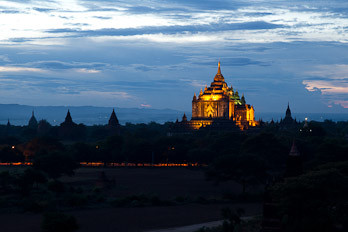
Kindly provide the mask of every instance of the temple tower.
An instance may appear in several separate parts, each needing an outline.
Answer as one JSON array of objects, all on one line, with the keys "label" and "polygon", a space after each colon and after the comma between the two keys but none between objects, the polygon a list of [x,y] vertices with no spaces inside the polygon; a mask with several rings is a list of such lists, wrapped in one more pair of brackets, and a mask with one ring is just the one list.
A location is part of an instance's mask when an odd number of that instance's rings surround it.
[{"label": "temple tower", "polygon": [[254,108],[246,103],[244,93],[240,99],[238,91],[234,91],[233,86],[229,87],[225,81],[225,79],[221,72],[221,65],[219,60],[217,72],[210,86],[205,88],[204,91],[201,90],[199,95],[194,94],[192,102],[192,120],[195,125],[199,124],[198,120],[214,120],[218,119],[229,120],[234,121],[241,129],[246,128],[250,126],[255,126],[257,123],[254,117]]},{"label": "temple tower", "polygon": [[119,135],[120,133],[120,125],[114,109],[113,110],[109,119],[108,123],[107,128],[109,131],[110,135],[115,135],[115,134]]},{"label": "temple tower", "polygon": [[28,123],[28,127],[34,129],[36,129],[38,126],[38,122],[35,117],[34,115],[34,111],[32,111],[32,115]]},{"label": "temple tower", "polygon": [[65,121],[59,125],[62,127],[71,127],[76,125],[77,124],[73,122],[71,115],[69,109],[65,118]]}]

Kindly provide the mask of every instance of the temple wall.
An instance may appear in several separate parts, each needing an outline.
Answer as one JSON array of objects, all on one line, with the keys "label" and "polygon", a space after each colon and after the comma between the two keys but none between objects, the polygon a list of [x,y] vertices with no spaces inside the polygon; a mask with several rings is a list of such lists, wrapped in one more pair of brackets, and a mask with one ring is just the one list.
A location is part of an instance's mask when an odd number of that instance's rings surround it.
[{"label": "temple wall", "polygon": [[199,113],[198,115],[198,102],[194,100],[192,102],[192,118],[198,117]]},{"label": "temple wall", "polygon": [[234,101],[229,101],[229,118],[234,120],[234,113],[235,115],[234,106]]}]

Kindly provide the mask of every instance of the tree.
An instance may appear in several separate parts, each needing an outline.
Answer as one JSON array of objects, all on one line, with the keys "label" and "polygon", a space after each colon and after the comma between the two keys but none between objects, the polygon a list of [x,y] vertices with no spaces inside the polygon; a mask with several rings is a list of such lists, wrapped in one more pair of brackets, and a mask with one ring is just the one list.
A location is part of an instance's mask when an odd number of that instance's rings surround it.
[{"label": "tree", "polygon": [[237,212],[233,212],[228,208],[224,208],[220,211],[222,211],[222,215],[224,219],[222,227],[222,232],[235,232],[233,231],[237,230],[238,226],[240,226],[241,222],[241,214],[244,213],[244,210],[240,209],[237,210]]},{"label": "tree", "polygon": [[53,212],[49,213],[45,213],[43,216],[43,220],[41,226],[43,232],[72,232],[78,230],[79,227],[76,221],[75,217],[60,213]]},{"label": "tree", "polygon": [[36,186],[37,188],[39,184],[46,183],[47,181],[46,176],[40,171],[31,167],[30,167],[26,169],[23,174],[31,182],[37,185]]},{"label": "tree", "polygon": [[0,151],[0,162],[22,162],[24,161],[24,157],[22,153],[17,149],[16,150],[15,146],[5,146],[7,147],[3,147]]},{"label": "tree", "polygon": [[23,147],[23,152],[25,157],[30,160],[31,159],[37,155],[41,153],[46,153],[63,150],[64,148],[63,144],[58,141],[58,140],[48,137],[38,137],[40,138],[35,138],[25,143]]},{"label": "tree", "polygon": [[232,180],[242,185],[242,189],[243,195],[246,191],[247,186],[259,184],[265,182],[268,176],[266,170],[265,166],[262,160],[258,157],[254,155],[250,154],[239,154],[237,155],[228,155],[219,157],[215,161],[210,167],[206,174],[209,179],[214,179],[217,181],[225,181]]},{"label": "tree", "polygon": [[74,174],[74,170],[79,167],[78,163],[76,163],[72,156],[62,151],[61,152],[55,151],[57,152],[45,153],[37,154],[34,158],[34,168],[35,168],[44,172],[51,178],[55,179],[55,180],[61,176],[61,175],[65,174],[70,176]]},{"label": "tree", "polygon": [[3,171],[1,172],[0,173],[0,193],[6,193],[10,190],[10,186],[13,184],[14,180],[14,178],[10,175],[9,171]]},{"label": "tree", "polygon": [[76,160],[80,162],[92,162],[101,161],[100,157],[98,157],[98,150],[96,149],[96,145],[87,144],[85,143],[79,142],[74,144],[70,147],[70,151],[73,155]]},{"label": "tree", "polygon": [[280,138],[275,135],[277,134],[267,133],[261,133],[250,137],[244,141],[241,148],[242,152],[255,155],[263,160],[268,169],[278,172],[282,172],[285,165],[289,150],[289,141],[285,138]]},{"label": "tree", "polygon": [[279,205],[279,215],[282,219],[283,226],[286,231],[296,231],[300,232],[311,231],[321,232],[332,231],[348,231],[348,162],[343,163],[336,163],[327,165],[320,167],[315,170],[294,178],[287,178],[282,182],[277,184],[271,188],[271,196]]},{"label": "tree", "polygon": [[194,163],[204,164],[208,164],[211,163],[214,158],[215,153],[209,149],[201,149],[197,148],[199,149],[192,149],[188,151],[188,155],[187,155],[189,160],[187,161]]}]

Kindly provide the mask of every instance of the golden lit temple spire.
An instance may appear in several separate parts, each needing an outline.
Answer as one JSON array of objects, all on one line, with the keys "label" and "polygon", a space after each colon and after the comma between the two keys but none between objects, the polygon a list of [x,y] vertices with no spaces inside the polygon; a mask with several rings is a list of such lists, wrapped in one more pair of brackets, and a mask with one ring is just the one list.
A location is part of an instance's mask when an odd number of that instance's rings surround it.
[{"label": "golden lit temple spire", "polygon": [[217,73],[214,78],[214,81],[217,82],[224,82],[224,78],[222,74],[221,75],[220,61],[220,59],[218,63],[218,68]]}]

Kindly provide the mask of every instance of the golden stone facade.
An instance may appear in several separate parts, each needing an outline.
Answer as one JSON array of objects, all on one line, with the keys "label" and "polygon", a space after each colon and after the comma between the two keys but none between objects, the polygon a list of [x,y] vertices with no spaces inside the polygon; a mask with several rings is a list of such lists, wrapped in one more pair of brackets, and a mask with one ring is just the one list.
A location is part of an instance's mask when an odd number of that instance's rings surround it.
[{"label": "golden stone facade", "polygon": [[205,87],[204,91],[201,90],[198,96],[194,94],[192,102],[192,118],[189,123],[193,129],[198,129],[212,124],[213,122],[218,120],[223,121],[232,121],[242,130],[258,125],[254,117],[254,108],[246,103],[244,95],[240,98],[238,91],[234,91],[233,86],[229,87],[225,81],[224,77],[221,73],[220,62],[218,64],[218,70],[210,87]]}]

